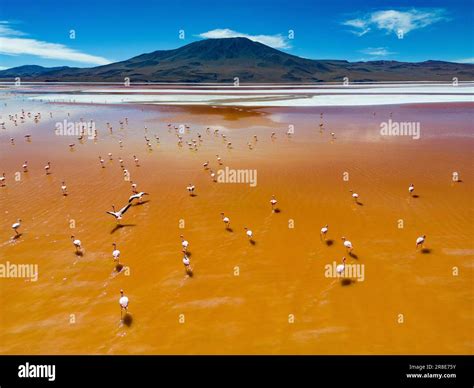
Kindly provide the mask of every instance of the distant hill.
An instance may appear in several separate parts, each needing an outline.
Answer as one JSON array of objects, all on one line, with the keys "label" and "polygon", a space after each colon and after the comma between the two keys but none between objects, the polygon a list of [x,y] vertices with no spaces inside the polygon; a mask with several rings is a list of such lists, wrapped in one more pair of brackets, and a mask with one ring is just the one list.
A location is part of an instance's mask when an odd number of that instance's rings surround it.
[{"label": "distant hill", "polygon": [[20,77],[25,81],[85,81],[122,82],[126,76],[133,82],[233,82],[235,76],[242,82],[265,83],[291,83],[331,81],[341,82],[345,76],[351,81],[451,81],[454,76],[461,80],[474,80],[474,65],[437,61],[429,61],[414,63],[387,61],[350,62],[342,60],[312,60],[291,55],[245,38],[223,38],[197,41],[173,50],[160,50],[134,57],[127,60],[97,67],[87,68],[58,67],[52,68],[30,65],[0,71],[0,80],[12,82],[14,77]]}]

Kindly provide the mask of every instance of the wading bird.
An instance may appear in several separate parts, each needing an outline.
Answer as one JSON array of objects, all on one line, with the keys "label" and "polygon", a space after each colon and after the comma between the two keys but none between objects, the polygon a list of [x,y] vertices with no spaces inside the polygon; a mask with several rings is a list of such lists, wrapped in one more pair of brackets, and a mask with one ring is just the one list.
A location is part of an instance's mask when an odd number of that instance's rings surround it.
[{"label": "wading bird", "polygon": [[79,239],[75,239],[75,237],[73,236],[71,236],[71,239],[74,246],[76,250],[76,252],[78,252],[82,249],[81,242]]},{"label": "wading bird", "polygon": [[274,194],[273,196],[272,194],[272,199],[270,201],[272,209],[272,213],[273,212],[275,211],[275,207],[277,203],[277,201]]},{"label": "wading bird", "polygon": [[195,187],[195,186],[190,183],[187,187],[187,190],[192,197],[194,195]]},{"label": "wading bird", "polygon": [[360,195],[354,192],[352,191],[354,190],[350,190],[351,195],[352,193],[352,197],[357,203],[359,196]]},{"label": "wading bird", "polygon": [[346,259],[347,258],[343,257],[342,262],[343,263],[338,265],[337,264],[336,271],[339,275],[343,274],[345,270],[345,265]]},{"label": "wading bird", "polygon": [[61,189],[63,196],[67,196],[68,195],[67,188],[67,187],[64,181],[63,182],[62,180]]},{"label": "wading bird", "polygon": [[412,196],[415,189],[413,184],[410,184],[409,188],[408,189],[409,192]]},{"label": "wading bird", "polygon": [[345,246],[349,253],[352,252],[353,248],[353,246],[351,242],[347,240],[346,239],[345,237],[341,237],[342,242],[343,240],[343,245]]},{"label": "wading bird", "polygon": [[328,231],[328,224],[327,224],[323,227],[322,227],[320,232],[321,236],[325,241],[326,239],[326,235]]},{"label": "wading bird", "polygon": [[46,166],[44,166],[44,169],[46,173],[46,175],[49,175],[50,173],[51,163],[48,161]]},{"label": "wading bird", "polygon": [[421,236],[416,239],[416,249],[418,249],[418,247],[424,248],[423,247],[425,242],[426,236],[424,235]]},{"label": "wading bird", "polygon": [[244,229],[246,232],[246,234],[249,240],[251,240],[253,236],[253,232],[246,227],[244,227]]},{"label": "wading bird", "polygon": [[230,220],[229,218],[225,216],[223,212],[221,212],[222,220],[224,222],[226,229],[229,229],[230,224]]},{"label": "wading bird", "polygon": [[20,235],[19,234],[18,230],[21,225],[21,219],[17,219],[17,223],[16,221],[13,225],[12,223],[12,229],[15,231],[16,235]]},{"label": "wading bird", "polygon": [[121,288],[120,293],[121,296],[119,300],[119,304],[121,308],[121,321],[122,319],[123,315],[123,311],[124,309],[127,314],[128,312],[129,300],[127,296],[124,295],[124,292]]},{"label": "wading bird", "polygon": [[120,250],[118,250],[115,242],[112,244],[114,249],[112,253],[112,254],[114,261],[118,261],[121,253]]},{"label": "wading bird", "polygon": [[182,241],[182,245],[184,252],[186,252],[189,245],[189,242],[186,240],[185,240],[183,235],[180,235],[180,237]]}]

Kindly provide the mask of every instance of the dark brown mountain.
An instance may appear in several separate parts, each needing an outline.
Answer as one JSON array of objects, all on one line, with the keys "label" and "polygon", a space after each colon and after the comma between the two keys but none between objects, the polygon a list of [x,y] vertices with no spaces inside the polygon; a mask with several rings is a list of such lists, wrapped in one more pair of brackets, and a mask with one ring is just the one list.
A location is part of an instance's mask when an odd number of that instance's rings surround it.
[{"label": "dark brown mountain", "polygon": [[126,76],[133,82],[233,82],[236,76],[241,82],[260,83],[299,83],[329,81],[341,82],[345,76],[351,81],[451,81],[454,76],[461,80],[474,80],[474,65],[437,61],[428,61],[417,63],[390,61],[349,62],[342,60],[311,60],[288,54],[245,38],[228,38],[224,39],[210,39],[195,42],[173,50],[162,50],[140,55],[124,61],[91,68],[43,68],[39,66],[24,66],[0,71],[0,79],[12,81],[17,75],[24,81],[71,81],[122,82]]}]

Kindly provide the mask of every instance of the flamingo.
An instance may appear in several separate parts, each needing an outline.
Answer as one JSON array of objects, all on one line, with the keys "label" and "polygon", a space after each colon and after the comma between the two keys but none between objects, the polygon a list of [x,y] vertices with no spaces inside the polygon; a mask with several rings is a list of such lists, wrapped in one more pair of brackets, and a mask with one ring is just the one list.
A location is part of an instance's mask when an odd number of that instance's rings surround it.
[{"label": "flamingo", "polygon": [[48,175],[50,174],[50,169],[51,165],[49,161],[48,161],[46,166],[44,166],[44,168],[47,176]]},{"label": "flamingo", "polygon": [[347,240],[346,239],[345,237],[341,237],[342,242],[343,240],[343,245],[345,246],[349,253],[352,252],[353,248],[353,246],[351,242]]},{"label": "flamingo", "polygon": [[253,135],[254,140],[257,141],[258,141],[257,135]]},{"label": "flamingo", "polygon": [[204,163],[203,166],[205,170],[207,170],[209,165],[209,161],[208,161]]},{"label": "flamingo", "polygon": [[0,181],[1,187],[4,187],[5,186],[5,182],[6,178],[5,179],[5,174],[3,171],[2,176],[0,176]]},{"label": "flamingo", "polygon": [[343,257],[342,262],[343,263],[336,266],[336,271],[339,275],[343,275],[343,274],[345,270],[345,265],[346,259],[347,258]]},{"label": "flamingo", "polygon": [[270,201],[272,209],[272,213],[273,212],[275,211],[275,207],[277,203],[277,201],[274,194],[273,196],[272,194],[272,199]]},{"label": "flamingo", "polygon": [[409,192],[412,196],[415,189],[413,184],[410,184],[409,188],[408,189]]},{"label": "flamingo", "polygon": [[64,181],[62,181],[61,189],[62,191],[63,196],[67,196],[68,195],[67,191],[67,187]]},{"label": "flamingo", "polygon": [[104,162],[105,163],[104,159],[100,156],[99,157],[99,161],[101,165],[102,168],[105,168]]},{"label": "flamingo", "polygon": [[109,152],[108,155],[109,160],[112,161],[113,160],[112,155],[113,154]]},{"label": "flamingo", "polygon": [[328,224],[327,224],[323,227],[322,227],[320,232],[321,236],[325,241],[326,239],[326,235],[328,231]]},{"label": "flamingo", "polygon": [[222,165],[222,159],[218,156],[220,155],[216,155],[217,160],[220,165]]},{"label": "flamingo", "polygon": [[134,199],[138,199],[138,202],[141,203],[143,195],[149,195],[148,193],[144,192],[140,192],[135,194],[131,196],[130,195],[128,202],[131,203]]},{"label": "flamingo", "polygon": [[26,160],[22,166],[23,170],[23,172],[27,173],[25,172],[28,172],[28,163]]},{"label": "flamingo", "polygon": [[211,180],[212,178],[213,182],[216,182],[216,175],[212,169],[210,171]]},{"label": "flamingo", "polygon": [[229,218],[225,216],[223,212],[221,212],[222,220],[224,223],[226,227],[226,229],[229,229],[230,224],[230,220]]},{"label": "flamingo", "polygon": [[13,225],[12,223],[12,229],[15,231],[16,235],[19,235],[18,229],[21,225],[21,219],[17,219],[17,223],[16,221]]},{"label": "flamingo", "polygon": [[182,241],[182,246],[185,252],[186,252],[189,245],[189,242],[188,241],[184,239],[183,235],[180,235],[180,237]]},{"label": "flamingo", "polygon": [[[133,156],[134,160],[136,166],[139,167],[139,161],[138,159],[135,155]],[[151,145],[152,144],[148,143],[148,146],[151,147]]]},{"label": "flamingo", "polygon": [[137,188],[137,184],[132,181],[131,184],[132,193],[136,194],[138,193],[136,189]]},{"label": "flamingo", "polygon": [[350,190],[350,193],[352,193],[352,197],[357,203],[359,196],[360,195],[354,192],[352,191],[354,190]]},{"label": "flamingo", "polygon": [[76,248],[76,252],[78,252],[82,249],[81,242],[79,239],[75,239],[75,237],[73,236],[71,236],[71,239],[75,248]]},{"label": "flamingo", "polygon": [[253,236],[253,232],[246,227],[244,227],[244,229],[246,232],[246,234],[249,240],[251,240]]},{"label": "flamingo", "polygon": [[423,235],[419,237],[416,240],[416,248],[417,250],[419,246],[420,247],[423,248],[426,237],[427,236]]},{"label": "flamingo", "polygon": [[195,186],[190,183],[187,187],[187,189],[191,196],[195,195],[194,194]]},{"label": "flamingo", "polygon": [[125,310],[126,313],[128,313],[129,299],[128,297],[124,295],[124,292],[122,288],[120,291],[121,298],[120,296],[119,303],[119,304],[121,308],[121,321],[122,319],[123,310]]},{"label": "flamingo", "polygon": [[114,249],[112,253],[114,260],[114,261],[118,261],[120,256],[120,250],[118,250],[115,242],[112,244]]},{"label": "flamingo", "polygon": [[186,271],[187,272],[192,270],[190,266],[190,262],[189,258],[186,254],[186,252],[184,249],[183,252],[184,256],[182,260],[185,267]]},{"label": "flamingo", "polygon": [[117,221],[118,224],[123,217],[123,216],[128,209],[130,208],[131,204],[132,203],[129,203],[118,211],[116,211],[114,205],[112,205],[112,211],[107,211],[106,213],[111,215],[115,217]]}]

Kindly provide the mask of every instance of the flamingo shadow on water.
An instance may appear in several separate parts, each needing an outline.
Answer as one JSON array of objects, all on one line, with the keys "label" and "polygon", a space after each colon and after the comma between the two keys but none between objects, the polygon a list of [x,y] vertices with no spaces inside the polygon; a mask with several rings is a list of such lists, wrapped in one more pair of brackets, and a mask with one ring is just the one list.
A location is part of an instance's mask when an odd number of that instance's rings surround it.
[{"label": "flamingo shadow on water", "polygon": [[134,227],[137,225],[135,224],[118,224],[111,230],[110,234],[112,234],[116,232],[118,230],[125,227]]},{"label": "flamingo shadow on water", "polygon": [[256,241],[252,239],[249,240],[249,241],[251,245],[255,246],[256,245]]},{"label": "flamingo shadow on water", "polygon": [[24,234],[21,233],[19,233],[13,236],[12,237],[11,239],[13,240],[17,240],[18,239]]},{"label": "flamingo shadow on water", "polygon": [[428,248],[422,248],[420,252],[423,254],[428,254],[432,253],[432,249]]},{"label": "flamingo shadow on water", "polygon": [[349,251],[349,256],[357,260],[358,259],[358,255],[354,254],[356,253],[350,252]]},{"label": "flamingo shadow on water", "polygon": [[226,231],[227,231],[231,233],[234,231],[231,227],[226,227]]},{"label": "flamingo shadow on water", "polygon": [[126,312],[122,320],[122,322],[125,326],[130,327],[132,325],[133,321],[133,316],[128,312]]},{"label": "flamingo shadow on water", "polygon": [[143,201],[134,203],[132,206],[137,207],[135,206],[140,206],[148,203],[149,202],[151,201],[149,200],[145,200]]},{"label": "flamingo shadow on water", "polygon": [[326,240],[325,241],[326,245],[328,246],[332,246],[334,244],[334,240],[330,239]]},{"label": "flamingo shadow on water", "polygon": [[345,278],[341,279],[341,285],[344,286],[348,286],[353,284],[354,282],[355,284],[355,280],[348,278]]},{"label": "flamingo shadow on water", "polygon": [[121,264],[119,263],[115,265],[115,269],[117,273],[120,273],[122,270],[124,266]]},{"label": "flamingo shadow on water", "polygon": [[361,202],[357,201],[355,203],[359,206],[363,206],[365,205]]},{"label": "flamingo shadow on water", "polygon": [[277,213],[277,214],[282,212],[283,211],[279,208],[275,208],[274,210],[273,208],[273,213]]},{"label": "flamingo shadow on water", "polygon": [[192,269],[186,269],[186,273],[189,277],[193,277],[194,275],[194,274]]},{"label": "flamingo shadow on water", "polygon": [[75,255],[79,257],[83,257],[84,255],[83,251],[81,250],[76,250],[75,253]]},{"label": "flamingo shadow on water", "polygon": [[421,197],[417,194],[415,194],[411,196],[413,197],[411,198],[416,198],[414,199]]}]

